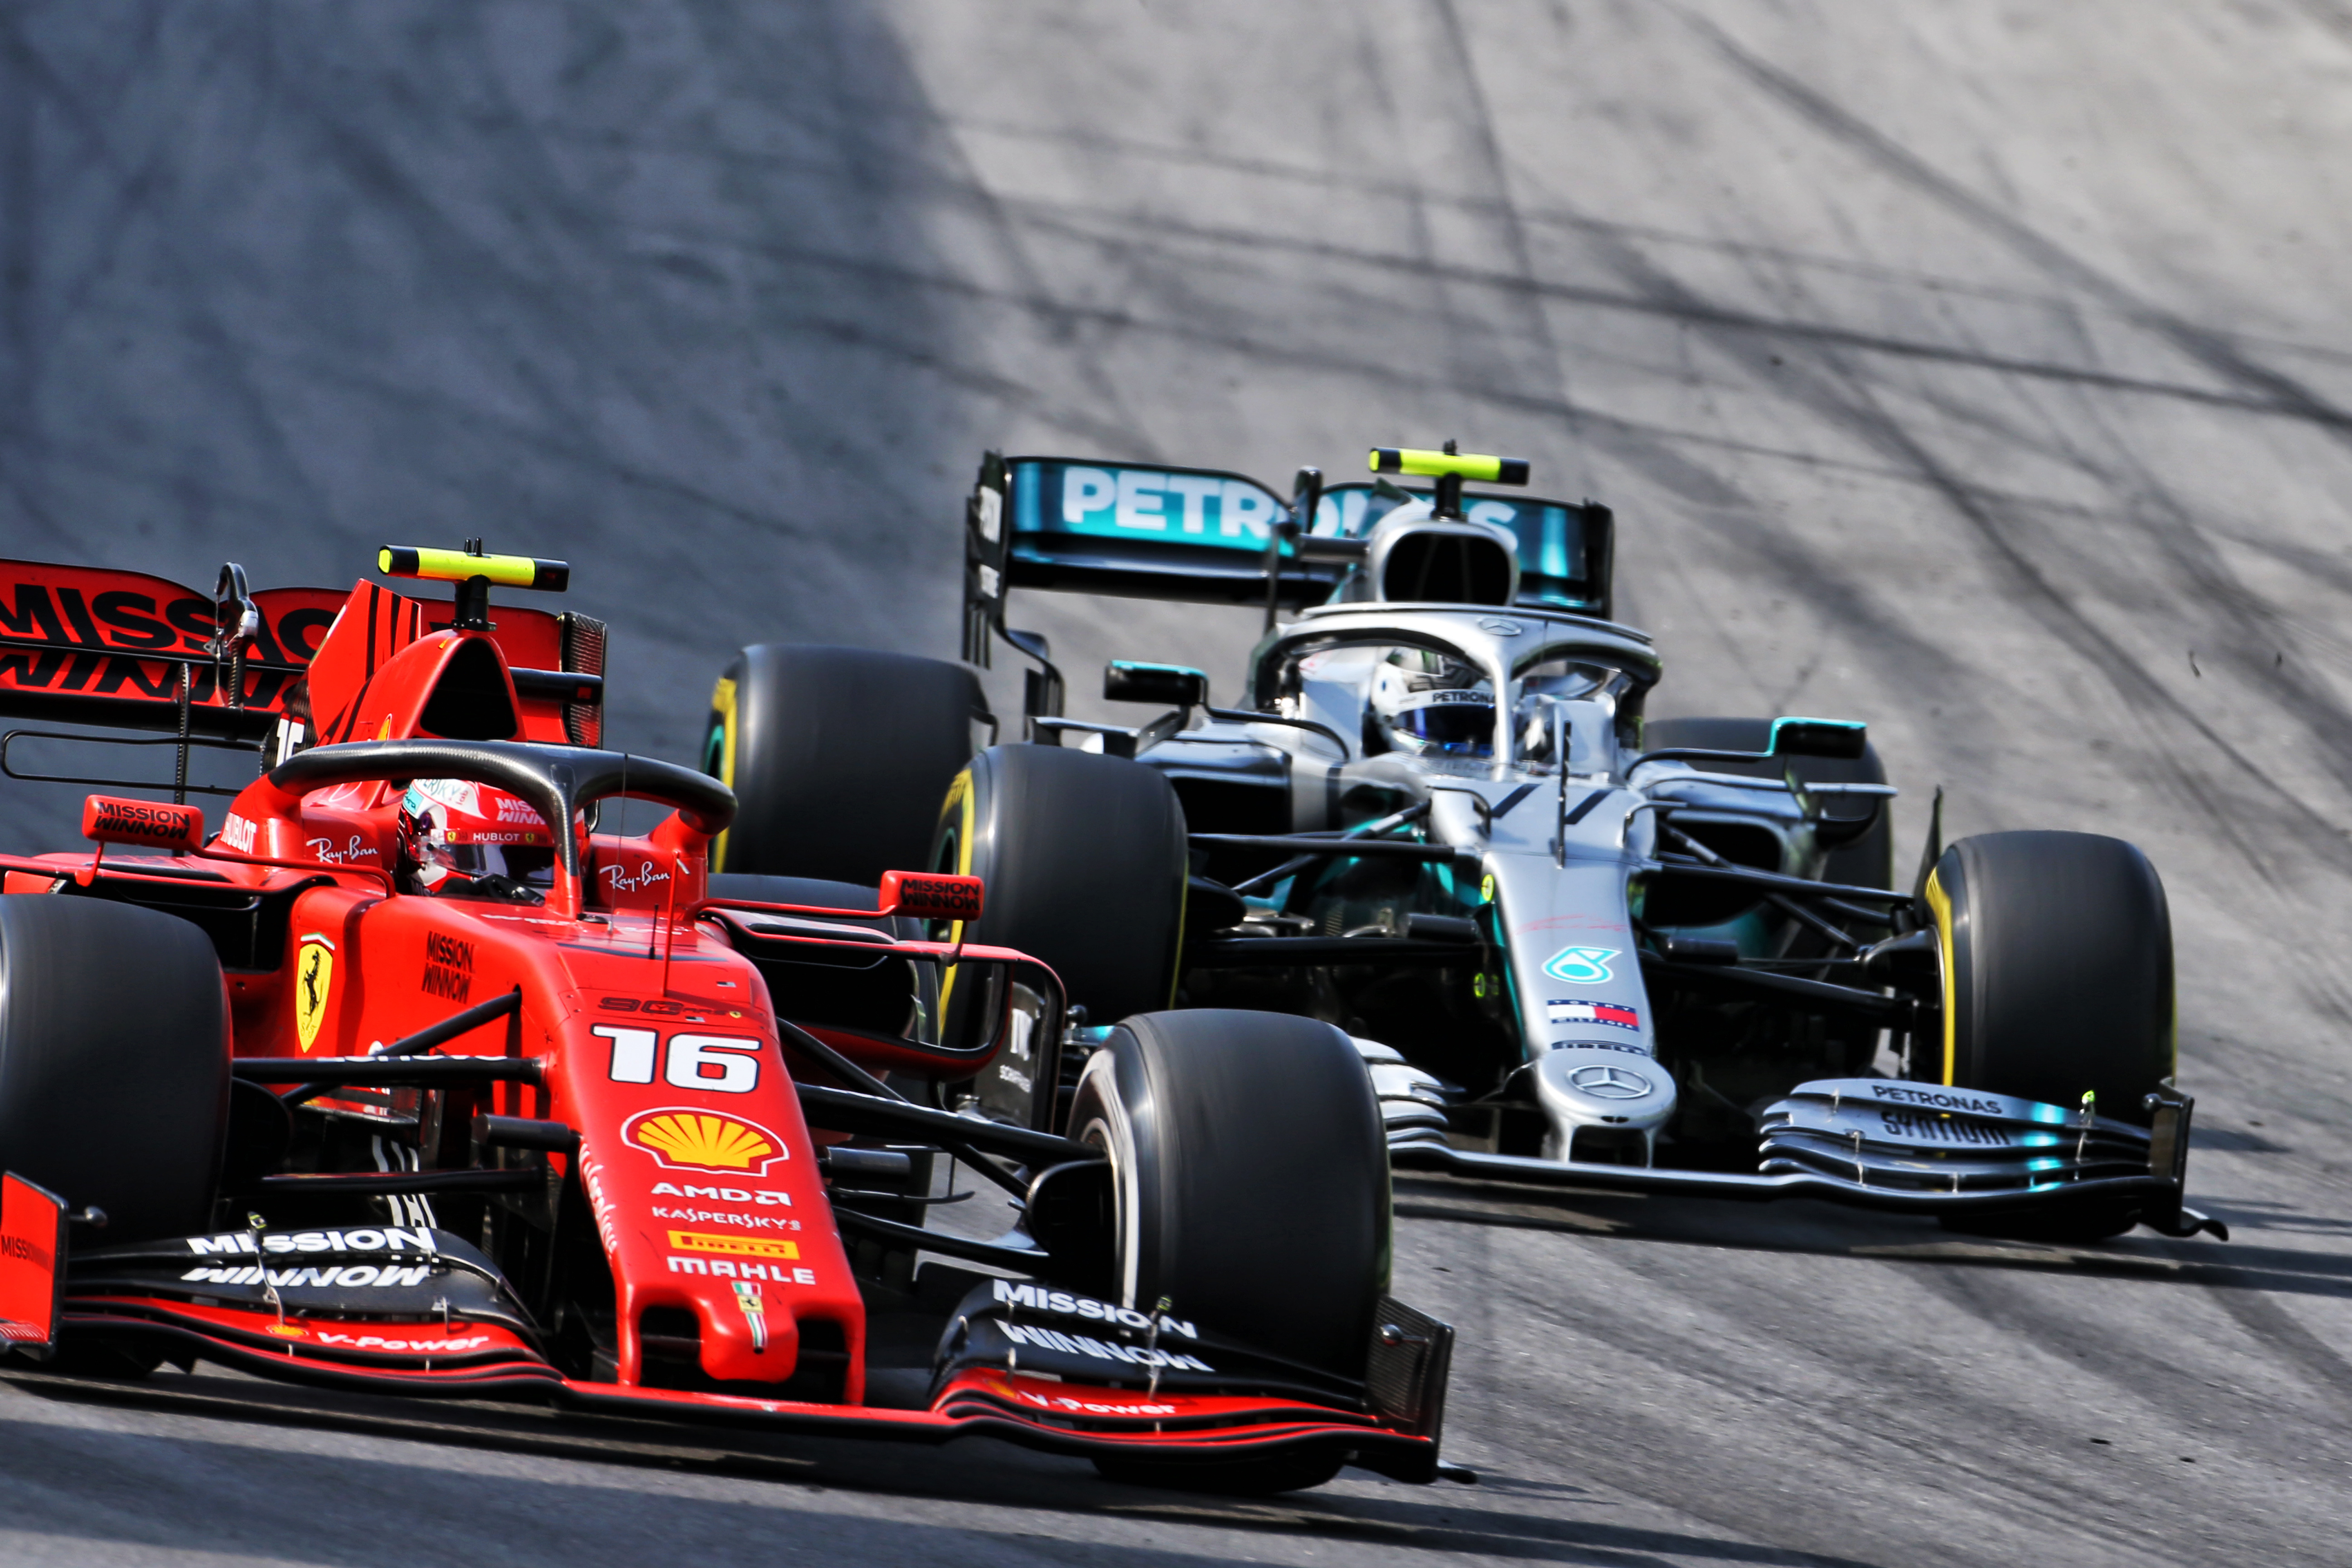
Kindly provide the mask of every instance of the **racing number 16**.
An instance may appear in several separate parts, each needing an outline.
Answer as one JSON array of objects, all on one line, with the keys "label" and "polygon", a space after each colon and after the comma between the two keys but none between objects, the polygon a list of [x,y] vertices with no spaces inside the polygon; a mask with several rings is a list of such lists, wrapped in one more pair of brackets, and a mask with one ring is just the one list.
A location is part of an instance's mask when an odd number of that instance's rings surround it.
[{"label": "racing number 16", "polygon": [[[674,1087],[723,1093],[747,1093],[756,1087],[760,1070],[758,1039],[680,1033],[669,1037],[664,1068],[664,1080]],[[650,1084],[654,1079],[657,1036],[652,1029],[598,1025],[591,1032],[613,1042],[610,1078],[614,1082]]]}]

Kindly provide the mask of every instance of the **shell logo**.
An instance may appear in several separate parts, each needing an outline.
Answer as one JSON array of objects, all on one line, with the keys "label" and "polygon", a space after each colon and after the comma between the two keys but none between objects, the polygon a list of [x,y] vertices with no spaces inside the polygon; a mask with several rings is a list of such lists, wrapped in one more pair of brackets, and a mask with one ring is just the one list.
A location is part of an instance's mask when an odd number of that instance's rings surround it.
[{"label": "shell logo", "polygon": [[279,1323],[265,1326],[265,1331],[274,1336],[290,1339],[306,1337],[308,1331],[300,1325],[289,1323]]},{"label": "shell logo", "polygon": [[762,1175],[770,1164],[789,1157],[783,1140],[763,1126],[734,1116],[688,1108],[667,1108],[642,1112],[624,1125],[623,1137],[630,1145],[652,1155],[665,1168],[751,1175]]}]

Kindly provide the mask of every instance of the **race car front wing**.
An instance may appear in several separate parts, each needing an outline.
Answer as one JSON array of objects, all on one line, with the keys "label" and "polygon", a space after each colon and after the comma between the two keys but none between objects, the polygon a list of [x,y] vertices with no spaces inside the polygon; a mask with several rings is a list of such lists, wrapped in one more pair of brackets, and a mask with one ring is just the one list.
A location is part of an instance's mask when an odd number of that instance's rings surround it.
[{"label": "race car front wing", "polygon": [[77,1251],[68,1269],[66,1205],[53,1195],[9,1176],[0,1199],[0,1300],[7,1347],[43,1359],[63,1340],[122,1343],[174,1360],[196,1357],[268,1377],[351,1390],[548,1401],[591,1411],[934,1443],[981,1434],[1063,1454],[1214,1464],[1273,1458],[1336,1458],[1409,1483],[1466,1476],[1437,1457],[1454,1331],[1397,1301],[1380,1300],[1362,1380],[1284,1361],[1201,1327],[1025,1282],[995,1279],[977,1287],[948,1321],[923,1408],[808,1402],[751,1385],[727,1392],[627,1385],[568,1376],[547,1357],[538,1330],[486,1257],[452,1233],[384,1226],[286,1233],[238,1232]]},{"label": "race car front wing", "polygon": [[1947,1215],[1989,1215],[2091,1204],[2137,1205],[2137,1222],[2168,1237],[2228,1236],[2226,1225],[2182,1205],[2193,1100],[2168,1088],[2147,1097],[2147,1126],[2005,1095],[1885,1079],[1846,1079],[1803,1083],[1762,1115],[1758,1171],[1747,1173],[1559,1161],[1463,1149],[1451,1145],[1423,1099],[1402,1100],[1389,1120],[1391,1166],[1584,1190],[1681,1194],[1759,1201],[1792,1197],[1827,1198],[1880,1209]]}]

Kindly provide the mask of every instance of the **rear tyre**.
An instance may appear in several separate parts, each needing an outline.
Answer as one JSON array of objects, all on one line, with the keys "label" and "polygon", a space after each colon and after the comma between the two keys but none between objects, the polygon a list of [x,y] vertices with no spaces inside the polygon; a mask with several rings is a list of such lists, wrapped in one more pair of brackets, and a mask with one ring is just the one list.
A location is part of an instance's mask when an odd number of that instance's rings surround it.
[{"label": "rear tyre", "polygon": [[771,644],[743,649],[717,684],[699,766],[736,791],[739,814],[713,847],[712,868],[736,873],[774,873],[875,886],[885,869],[921,868],[940,796],[972,753],[972,724],[988,711],[974,672],[961,665],[898,654],[842,647]]},{"label": "rear tyre", "polygon": [[[791,904],[819,908],[862,910],[878,907],[879,894],[877,886],[813,878],[713,872],[708,879],[708,895],[714,899],[736,899],[754,902]],[[897,937],[920,940],[924,922],[909,917],[826,917],[885,931]],[[905,867],[889,868],[919,868],[919,858]]]},{"label": "rear tyre", "polygon": [[[1772,720],[1753,718],[1702,717],[1649,721],[1643,728],[1643,746],[1651,750],[1685,747],[1730,751],[1761,752],[1769,744]],[[1894,887],[1894,837],[1890,812],[1883,802],[1871,805],[1876,818],[1863,835],[1828,852],[1820,879],[1837,884],[1885,889]],[[1801,781],[1810,784],[1856,783],[1885,784],[1887,776],[1874,747],[1867,746],[1859,759],[1799,757],[1785,759]],[[1761,777],[1780,777],[1781,761],[1753,763],[1706,763],[1708,770]],[[1831,820],[1864,816],[1864,806],[1850,799],[1832,808]]]},{"label": "rear tyre", "polygon": [[[2177,1070],[2173,956],[2167,899],[2155,869],[2138,847],[2119,839],[2081,833],[2034,831],[1985,835],[1961,840],[1944,851],[1924,895],[1935,924],[1944,978],[1942,1060],[1915,1064],[1915,1075],[2075,1110],[2088,1091],[2098,1114],[2147,1125],[2144,1099]],[[2137,1203],[2105,1202],[1969,1223],[1969,1227],[2079,1239],[2119,1234],[2137,1222]]]},{"label": "rear tyre", "polygon": [[[1113,1295],[1146,1312],[1165,1297],[1177,1315],[1202,1321],[1279,1356],[1352,1378],[1364,1375],[1373,1317],[1390,1271],[1391,1220],[1387,1155],[1381,1119],[1359,1053],[1346,1036],[1328,1024],[1285,1015],[1198,1009],[1130,1017],[1087,1063],[1075,1094],[1068,1135],[1104,1149],[1111,1165],[1115,1225]],[[1194,1464],[1120,1458],[1096,1461],[1105,1476],[1139,1484],[1264,1493],[1318,1485],[1337,1473],[1344,1456],[1328,1453]]]},{"label": "rear tyre", "polygon": [[[788,948],[751,951],[747,956],[764,979],[779,1016],[803,1026],[831,1026],[856,1030],[887,1039],[912,1033],[916,1016],[937,1011],[940,986],[934,967],[886,958],[866,963],[845,962],[838,955],[808,951],[804,962],[794,962]],[[708,879],[710,897],[836,910],[873,910],[879,901],[875,887],[813,879],[720,873]],[[866,927],[899,940],[922,940],[926,923],[910,916],[823,916],[824,925]]]},{"label": "rear tyre", "polygon": [[[1826,851],[1819,879],[1839,885],[1889,889],[1894,887],[1894,838],[1891,811],[1885,801],[1850,798],[1827,806],[1832,831],[1837,821],[1874,814],[1873,822],[1859,837]],[[1652,721],[1643,729],[1645,748],[1687,747],[1730,751],[1761,752],[1770,744],[1772,721],[1754,718],[1705,717]],[[1843,1072],[1866,1069],[1878,1055],[1880,1031],[1844,1016],[1822,1019],[1820,1048],[1824,1070]],[[1885,784],[1885,772],[1875,749],[1868,746],[1859,759],[1798,757],[1784,759],[1787,765],[1806,784],[1857,783]],[[1808,929],[1796,931],[1783,956],[1796,958],[1832,956],[1827,939]],[[1709,770],[1760,777],[1780,778],[1784,761],[1703,764]]]},{"label": "rear tyre", "polygon": [[96,1205],[109,1216],[100,1238],[107,1246],[208,1229],[222,1163],[231,1085],[227,997],[215,948],[198,927],[156,910],[73,895],[0,896],[0,1165],[58,1194],[74,1209]]},{"label": "rear tyre", "polygon": [[1085,1006],[1097,1023],[1164,1007],[1171,1001],[1183,924],[1188,866],[1183,813],[1171,786],[1159,771],[1132,761],[1029,743],[990,747],[956,778],[940,812],[930,868],[982,877],[985,885],[983,915],[965,930],[966,940],[1026,952],[1055,969],[1072,1002]]}]

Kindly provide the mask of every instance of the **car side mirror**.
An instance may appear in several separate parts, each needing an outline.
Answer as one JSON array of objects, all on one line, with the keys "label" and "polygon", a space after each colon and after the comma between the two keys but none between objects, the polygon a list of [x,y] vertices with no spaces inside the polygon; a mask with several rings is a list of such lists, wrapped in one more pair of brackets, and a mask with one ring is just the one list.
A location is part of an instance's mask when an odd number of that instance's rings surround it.
[{"label": "car side mirror", "polygon": [[1183,708],[1208,705],[1209,681],[1205,672],[1189,667],[1115,660],[1106,666],[1103,694],[1108,700],[1163,704]]},{"label": "car side mirror", "polygon": [[985,891],[982,879],[971,876],[893,870],[884,872],[880,884],[878,913],[923,919],[964,921],[978,920],[982,910]]},{"label": "car side mirror", "polygon": [[1857,760],[1864,756],[1867,745],[1867,726],[1864,722],[1782,716],[1773,721],[1768,752],[1774,757],[1803,756],[1840,760]]},{"label": "car side mirror", "polygon": [[84,837],[102,846],[110,843],[138,844],[184,852],[197,849],[203,841],[205,820],[200,808],[92,794],[86,798],[82,826]]}]

